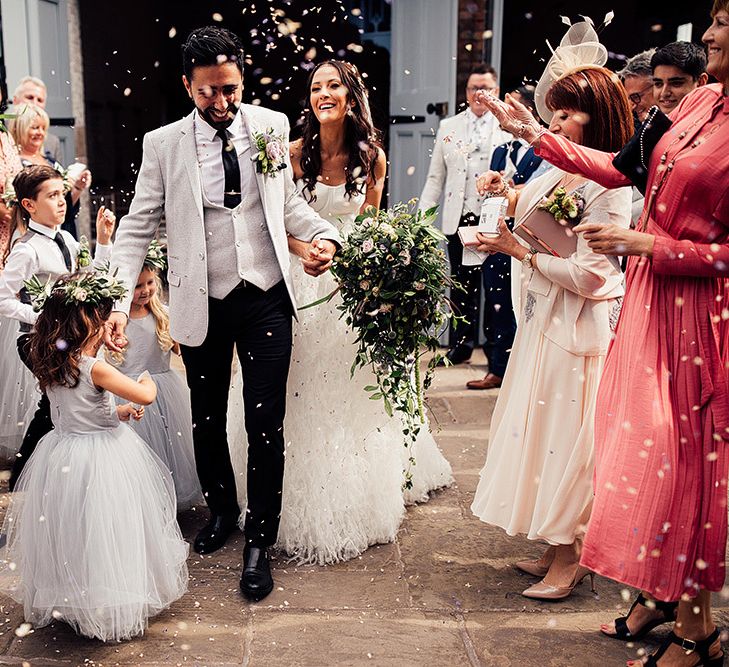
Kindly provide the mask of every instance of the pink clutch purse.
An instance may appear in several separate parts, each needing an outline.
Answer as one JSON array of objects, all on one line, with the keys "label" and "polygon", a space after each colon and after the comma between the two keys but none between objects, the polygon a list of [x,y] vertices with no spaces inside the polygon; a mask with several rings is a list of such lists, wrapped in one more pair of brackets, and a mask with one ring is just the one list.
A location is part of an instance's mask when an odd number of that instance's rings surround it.
[{"label": "pink clutch purse", "polygon": [[547,211],[536,207],[514,227],[513,233],[523,239],[531,247],[540,253],[547,253],[557,257],[566,258],[573,254],[577,248],[577,237],[572,230],[573,225],[565,221],[558,221]]}]

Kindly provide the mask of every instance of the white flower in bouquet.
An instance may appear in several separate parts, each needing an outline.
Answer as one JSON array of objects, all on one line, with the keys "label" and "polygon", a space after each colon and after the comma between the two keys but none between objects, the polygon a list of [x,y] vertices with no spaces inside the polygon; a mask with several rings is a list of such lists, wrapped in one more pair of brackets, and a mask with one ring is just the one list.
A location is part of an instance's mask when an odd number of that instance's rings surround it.
[{"label": "white flower in bouquet", "polygon": [[[423,212],[416,211],[414,201],[407,204],[397,204],[392,209],[376,211],[372,207],[358,217],[340,252],[335,257],[332,271],[339,284],[342,316],[357,334],[358,347],[352,369],[369,365],[375,372],[377,384],[365,388],[374,400],[383,400],[386,412],[391,416],[396,412],[402,417],[405,446],[413,445],[424,419],[422,392],[429,386],[438,359],[438,336],[453,315],[446,294],[448,287],[459,288],[451,279],[442,247],[445,237],[433,225],[436,208]],[[433,352],[425,377],[421,379],[420,360],[427,351]],[[406,473],[405,487],[411,488],[409,469]]]}]

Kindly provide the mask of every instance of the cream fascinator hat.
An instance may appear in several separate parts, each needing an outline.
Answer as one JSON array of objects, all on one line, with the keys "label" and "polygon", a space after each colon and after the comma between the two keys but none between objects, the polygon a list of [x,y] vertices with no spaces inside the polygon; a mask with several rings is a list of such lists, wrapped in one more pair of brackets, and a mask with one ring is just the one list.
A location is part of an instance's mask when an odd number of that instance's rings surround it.
[{"label": "cream fascinator hat", "polygon": [[[547,42],[552,54],[538,83],[535,90],[535,104],[537,111],[544,122],[549,124],[554,113],[548,109],[545,101],[547,93],[555,81],[577,71],[584,69],[604,66],[608,58],[608,51],[600,42],[592,20],[588,17],[582,17],[584,20],[572,25],[567,17],[563,17],[563,22],[570,26],[567,32],[562,39],[559,46],[555,49]],[[614,16],[611,11],[606,16],[601,28],[609,24]]]}]

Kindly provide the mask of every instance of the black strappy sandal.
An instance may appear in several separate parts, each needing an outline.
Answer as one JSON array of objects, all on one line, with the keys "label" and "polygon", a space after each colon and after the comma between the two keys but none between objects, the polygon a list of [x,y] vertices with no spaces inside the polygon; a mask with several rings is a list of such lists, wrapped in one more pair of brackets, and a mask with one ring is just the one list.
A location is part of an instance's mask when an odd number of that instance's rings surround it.
[{"label": "black strappy sandal", "polygon": [[[662,624],[675,621],[678,602],[664,602],[656,600],[648,600],[641,592],[631,606],[628,615],[614,619],[616,633],[613,634],[601,631],[606,636],[624,641],[635,641],[639,640],[652,630]],[[627,620],[635,608],[639,604],[650,609],[653,604],[655,609],[663,614],[663,619],[654,619],[648,622],[644,625],[635,633],[631,633],[627,624]]]},{"label": "black strappy sandal", "polygon": [[657,652],[651,655],[645,664],[645,667],[659,667],[658,661],[668,649],[672,643],[678,645],[684,650],[687,655],[692,654],[696,654],[701,660],[693,667],[721,667],[724,663],[724,653],[722,649],[720,655],[712,658],[709,653],[711,646],[716,642],[720,635],[719,630],[715,629],[706,639],[699,641],[695,641],[679,637],[672,632],[668,636]]}]

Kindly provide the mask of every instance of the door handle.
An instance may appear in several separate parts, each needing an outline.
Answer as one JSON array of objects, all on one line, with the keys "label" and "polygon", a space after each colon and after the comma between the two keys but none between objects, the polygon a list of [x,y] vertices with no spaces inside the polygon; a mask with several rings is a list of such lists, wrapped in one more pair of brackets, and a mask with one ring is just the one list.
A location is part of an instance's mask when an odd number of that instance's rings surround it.
[{"label": "door handle", "polygon": [[426,108],[427,114],[436,114],[440,119],[445,118],[448,114],[448,101],[443,102],[429,103]]}]

